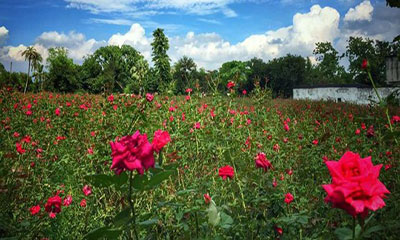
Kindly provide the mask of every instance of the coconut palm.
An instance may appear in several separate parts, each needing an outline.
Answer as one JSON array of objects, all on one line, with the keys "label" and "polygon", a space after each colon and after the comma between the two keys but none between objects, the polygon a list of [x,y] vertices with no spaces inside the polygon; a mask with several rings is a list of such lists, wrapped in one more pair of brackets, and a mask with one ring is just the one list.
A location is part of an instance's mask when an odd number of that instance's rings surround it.
[{"label": "coconut palm", "polygon": [[43,90],[43,85],[45,74],[44,69],[44,65],[43,65],[38,62],[34,64],[33,65],[33,69],[36,71],[33,74],[33,75],[35,78],[35,82],[39,83],[38,84],[38,90],[41,91]]},{"label": "coconut palm", "polygon": [[24,89],[24,93],[25,95],[26,91],[28,84],[31,67],[31,62],[33,66],[37,65],[38,63],[42,61],[42,57],[33,46],[29,46],[31,47],[28,47],[20,54],[25,57],[25,61],[28,60],[28,70],[26,84]]}]

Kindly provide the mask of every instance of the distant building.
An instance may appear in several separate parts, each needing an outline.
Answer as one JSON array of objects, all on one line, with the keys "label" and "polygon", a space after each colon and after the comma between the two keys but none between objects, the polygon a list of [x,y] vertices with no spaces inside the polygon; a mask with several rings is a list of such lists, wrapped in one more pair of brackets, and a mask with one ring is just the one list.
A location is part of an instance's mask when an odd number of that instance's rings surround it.
[{"label": "distant building", "polygon": [[[322,100],[331,100],[337,102],[348,102],[358,104],[369,104],[371,99],[372,100],[378,103],[378,99],[375,93],[373,88],[365,85],[355,84],[329,84],[325,85],[303,86],[294,87],[293,91],[293,99],[299,99]],[[382,98],[385,98],[395,91],[400,91],[400,87],[387,87],[383,88],[378,88],[378,92]]]},{"label": "distant building", "polygon": [[391,56],[386,58],[386,83],[389,85],[393,85],[400,86],[400,62],[398,58],[398,56]]}]

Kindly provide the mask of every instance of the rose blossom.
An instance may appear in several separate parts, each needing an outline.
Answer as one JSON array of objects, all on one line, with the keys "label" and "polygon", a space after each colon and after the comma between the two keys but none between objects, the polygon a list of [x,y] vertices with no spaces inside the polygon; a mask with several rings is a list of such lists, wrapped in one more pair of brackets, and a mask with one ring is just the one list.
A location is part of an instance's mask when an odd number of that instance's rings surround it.
[{"label": "rose blossom", "polygon": [[261,152],[260,153],[259,152],[255,158],[255,163],[257,168],[263,168],[265,172],[266,171],[271,168],[272,168],[272,164],[270,162],[266,157],[265,153]]},{"label": "rose blossom", "polygon": [[87,196],[91,194],[92,192],[92,190],[90,186],[89,185],[85,185],[82,190],[85,196]]},{"label": "rose blossom", "polygon": [[369,210],[375,211],[385,206],[383,199],[385,195],[390,193],[384,185],[378,180],[379,174],[382,164],[373,166],[371,159],[371,157],[361,158],[359,154],[348,151],[343,155],[339,161],[327,161],[326,164],[332,177],[332,184],[321,185],[327,193],[326,202],[331,202],[333,207],[343,209],[354,217],[359,214],[363,217],[367,216]]},{"label": "rose blossom", "polygon": [[150,93],[146,93],[146,99],[148,102],[152,102],[154,98],[154,97],[155,96]]},{"label": "rose blossom", "polygon": [[228,177],[232,179],[234,176],[234,171],[233,167],[232,167],[228,165],[227,164],[226,166],[219,168],[218,172],[219,176],[221,176],[223,179],[224,180]]},{"label": "rose blossom", "polygon": [[153,146],[148,142],[146,133],[142,135],[138,130],[136,133],[130,136],[125,136],[118,141],[110,142],[111,147],[112,151],[112,162],[111,169],[113,169],[118,176],[122,171],[127,170],[131,171],[136,170],[139,174],[143,174],[145,170],[149,169],[150,167],[154,167],[155,163],[153,154],[154,152]]},{"label": "rose blossom", "polygon": [[37,214],[40,210],[40,208],[41,210],[40,205],[35,205],[37,206],[33,206],[30,208],[30,212],[32,216]]},{"label": "rose blossom", "polygon": [[211,198],[208,193],[207,193],[203,195],[205,203],[208,204],[210,203],[211,199]]},{"label": "rose blossom", "polygon": [[152,142],[153,148],[156,152],[160,152],[160,151],[167,143],[171,141],[170,135],[169,135],[168,131],[157,130],[154,134],[153,140]]},{"label": "rose blossom", "polygon": [[293,195],[291,193],[287,193],[285,196],[285,199],[284,200],[286,204],[290,204],[294,199]]},{"label": "rose blossom", "polygon": [[56,214],[61,212],[61,202],[62,202],[61,198],[57,195],[54,196],[49,198],[46,203],[45,206],[45,211],[48,212],[50,217],[53,218],[57,215]]}]

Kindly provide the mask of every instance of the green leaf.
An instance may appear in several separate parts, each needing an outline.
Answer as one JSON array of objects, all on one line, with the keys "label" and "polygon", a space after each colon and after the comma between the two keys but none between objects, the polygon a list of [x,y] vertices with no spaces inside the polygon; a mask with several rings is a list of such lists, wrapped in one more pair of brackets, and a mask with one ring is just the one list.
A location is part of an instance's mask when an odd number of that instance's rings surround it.
[{"label": "green leaf", "polygon": [[196,189],[185,189],[187,190],[183,190],[176,192],[176,195],[182,195],[193,192],[196,192]]},{"label": "green leaf", "polygon": [[122,232],[122,230],[118,229],[112,229],[108,227],[101,227],[96,229],[95,229],[90,232],[83,237],[86,239],[90,239],[88,240],[97,239],[115,239],[119,237]]},{"label": "green leaf", "polygon": [[213,226],[217,226],[219,224],[220,220],[220,214],[217,209],[216,206],[215,202],[212,200],[211,199],[209,206],[207,210],[208,216],[208,222]]},{"label": "green leaf", "polygon": [[148,177],[145,175],[140,175],[138,174],[133,178],[132,183],[133,188],[137,189],[138,190],[144,190],[146,185],[147,185],[148,181]]},{"label": "green leaf", "polygon": [[114,185],[118,187],[127,182],[128,178],[128,177],[125,172],[119,175],[109,176],[111,175],[101,174],[89,175],[85,176],[85,179],[89,181],[93,186],[100,187],[108,187]]},{"label": "green leaf", "polygon": [[231,228],[231,226],[233,223],[233,219],[227,214],[223,212],[221,212],[220,217],[221,215],[221,220],[220,225],[222,228],[227,229]]},{"label": "green leaf", "polygon": [[144,221],[138,223],[138,225],[143,226],[150,226],[158,223],[158,218],[154,218],[152,219],[151,219]]},{"label": "green leaf", "polygon": [[385,229],[384,227],[380,225],[377,225],[369,228],[365,231],[364,232],[362,235],[362,237],[368,238],[368,236],[369,238],[371,234],[381,230]]},{"label": "green leaf", "polygon": [[130,208],[126,208],[123,210],[115,216],[114,221],[113,221],[115,226],[118,227],[122,226],[127,224],[131,218],[130,215]]},{"label": "green leaf", "polygon": [[153,188],[158,185],[163,181],[169,178],[175,171],[169,170],[168,171],[164,171],[157,174],[153,175],[150,179],[146,184],[145,189],[149,189]]},{"label": "green leaf", "polygon": [[351,240],[352,238],[352,234],[353,234],[351,229],[347,228],[339,228],[337,229],[336,229],[334,233],[335,233],[339,240]]}]

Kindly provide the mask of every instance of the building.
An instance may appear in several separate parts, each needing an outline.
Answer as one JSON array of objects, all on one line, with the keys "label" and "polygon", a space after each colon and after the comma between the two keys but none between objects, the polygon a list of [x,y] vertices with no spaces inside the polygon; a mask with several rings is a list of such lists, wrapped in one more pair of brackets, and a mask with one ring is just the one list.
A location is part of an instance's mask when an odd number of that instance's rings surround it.
[{"label": "building", "polygon": [[[348,102],[358,104],[368,104],[372,101],[378,102],[378,99],[373,88],[365,85],[355,84],[329,84],[325,85],[303,86],[294,87],[293,91],[293,99],[299,99],[322,100],[331,100],[337,102]],[[385,98],[395,91],[400,91],[400,87],[386,87],[384,88],[377,88],[379,95],[380,93],[381,98]]]},{"label": "building", "polygon": [[388,85],[396,86],[400,86],[400,62],[398,56],[391,56],[386,58],[386,81]]}]

